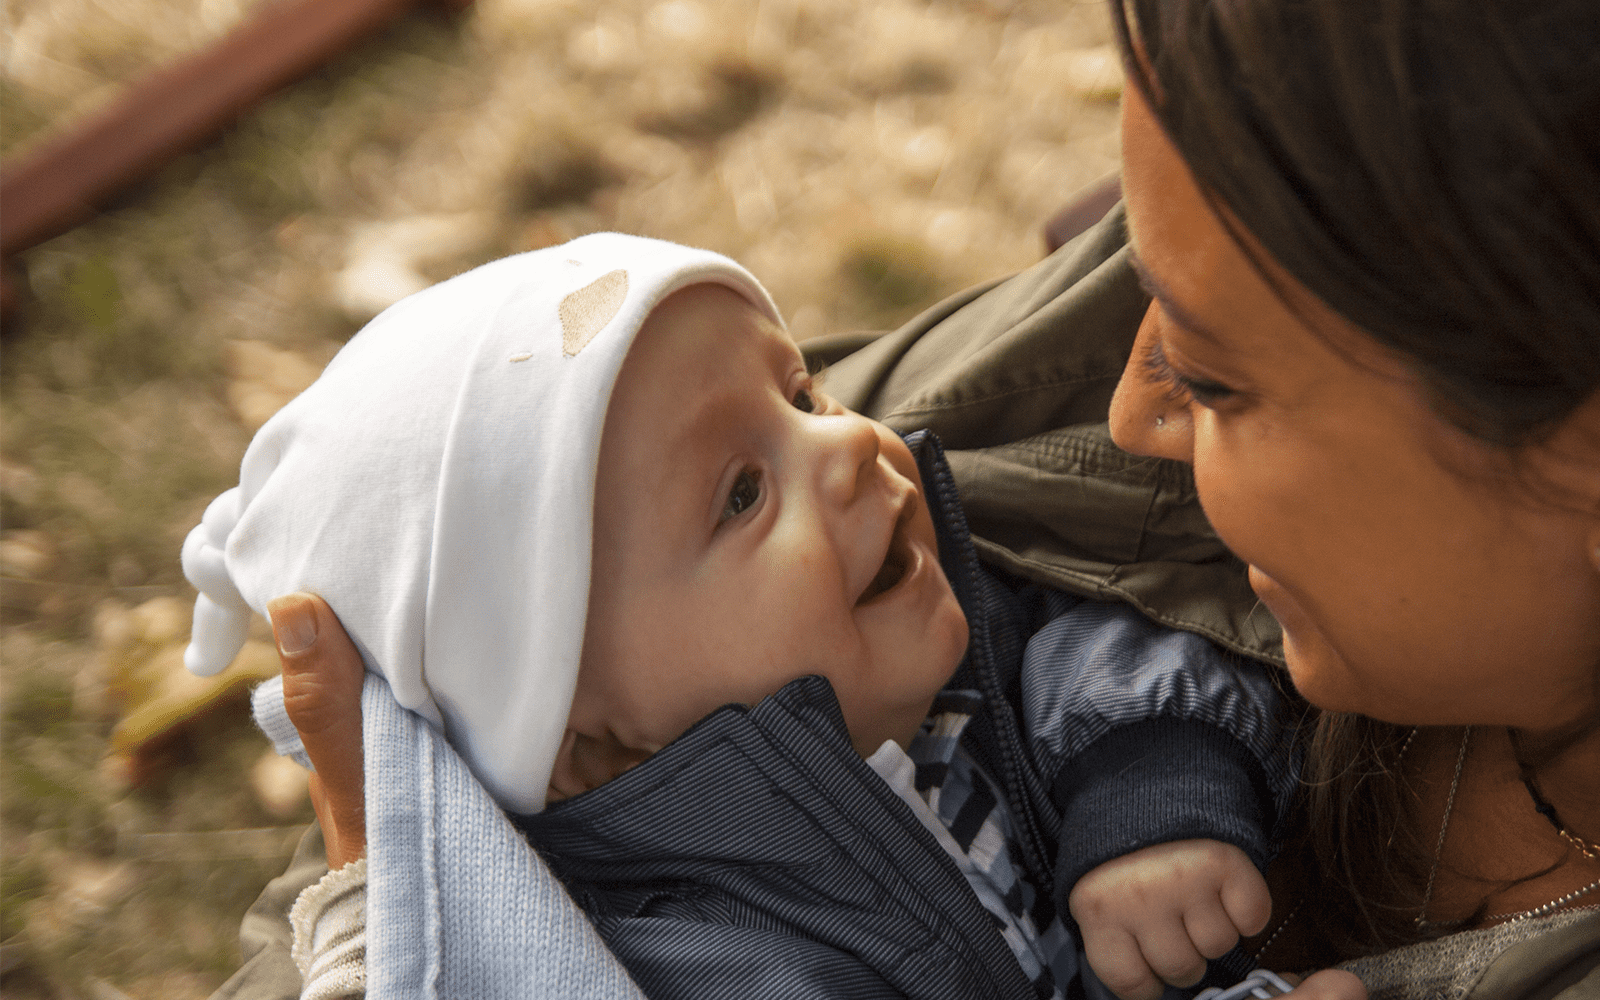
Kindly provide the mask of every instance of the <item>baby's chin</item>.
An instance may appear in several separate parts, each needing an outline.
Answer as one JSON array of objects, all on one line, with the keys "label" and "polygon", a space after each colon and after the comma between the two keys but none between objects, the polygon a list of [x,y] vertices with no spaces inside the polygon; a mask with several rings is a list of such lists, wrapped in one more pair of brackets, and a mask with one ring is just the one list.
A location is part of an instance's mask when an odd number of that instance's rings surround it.
[{"label": "baby's chin", "polygon": [[887,742],[893,742],[903,750],[909,750],[912,741],[918,734],[931,709],[937,690],[927,696],[925,701],[907,708],[905,712],[893,720],[885,720],[882,725],[871,727],[859,734],[852,728],[851,735],[852,746],[862,758],[869,758]]}]

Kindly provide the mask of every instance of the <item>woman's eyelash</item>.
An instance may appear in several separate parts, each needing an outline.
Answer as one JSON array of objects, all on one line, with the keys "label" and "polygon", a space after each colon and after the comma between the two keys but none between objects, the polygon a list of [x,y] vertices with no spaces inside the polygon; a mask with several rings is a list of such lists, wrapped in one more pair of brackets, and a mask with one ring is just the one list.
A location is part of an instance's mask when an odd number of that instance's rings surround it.
[{"label": "woman's eyelash", "polygon": [[1210,407],[1234,395],[1234,390],[1222,384],[1206,380],[1196,379],[1181,374],[1171,367],[1159,342],[1152,342],[1145,350],[1142,364],[1149,377],[1167,387],[1167,398],[1176,404],[1191,399],[1203,406]]},{"label": "woman's eyelash", "polygon": [[1168,400],[1175,403],[1184,401],[1185,395],[1184,388],[1178,381],[1176,372],[1170,367],[1159,342],[1151,341],[1143,351],[1142,367],[1150,380],[1166,388],[1166,396]]}]

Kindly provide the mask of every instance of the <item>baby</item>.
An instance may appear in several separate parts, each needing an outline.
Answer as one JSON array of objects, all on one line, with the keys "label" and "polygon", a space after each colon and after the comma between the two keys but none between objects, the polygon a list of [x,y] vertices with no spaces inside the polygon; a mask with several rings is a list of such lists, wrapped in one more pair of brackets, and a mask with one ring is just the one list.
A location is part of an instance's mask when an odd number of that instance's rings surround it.
[{"label": "baby", "polygon": [[[262,428],[243,461],[240,487],[219,497],[184,547],[185,571],[201,591],[188,663],[201,674],[225,667],[242,643],[250,608],[297,589],[322,594],[399,703],[431,720],[533,843],[650,997],[782,994],[823,983],[846,995],[978,995],[961,984],[988,982],[990,995],[1061,995],[1077,977],[1096,994],[1071,931],[1079,925],[1094,973],[1126,996],[1154,996],[1157,977],[1193,983],[1202,956],[1214,958],[1265,923],[1270,902],[1258,871],[1291,780],[1273,724],[1272,685],[1194,636],[1158,628],[1124,606],[1086,602],[993,574],[978,565],[937,441],[899,435],[830,401],[817,385],[764,289],[741,267],[710,252],[603,233],[487,265],[401,302],[353,339],[316,384]],[[883,858],[915,875],[891,892]]]}]

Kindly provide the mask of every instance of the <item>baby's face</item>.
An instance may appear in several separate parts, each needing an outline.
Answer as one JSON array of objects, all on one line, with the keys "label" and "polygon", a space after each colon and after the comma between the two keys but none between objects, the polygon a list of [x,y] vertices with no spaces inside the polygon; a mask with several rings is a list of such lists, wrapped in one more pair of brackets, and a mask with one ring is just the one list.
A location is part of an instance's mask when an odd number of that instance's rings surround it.
[{"label": "baby's face", "polygon": [[619,376],[606,417],[597,472],[592,583],[582,663],[567,737],[603,763],[557,770],[553,798],[591,788],[675,738],[710,711],[729,703],[753,704],[798,677],[817,673],[831,680],[857,751],[869,755],[886,740],[909,741],[966,649],[967,622],[940,567],[934,530],[913,458],[896,433],[829,400],[815,388],[796,345],[735,292],[705,283],[678,291],[655,310],[637,336]]}]

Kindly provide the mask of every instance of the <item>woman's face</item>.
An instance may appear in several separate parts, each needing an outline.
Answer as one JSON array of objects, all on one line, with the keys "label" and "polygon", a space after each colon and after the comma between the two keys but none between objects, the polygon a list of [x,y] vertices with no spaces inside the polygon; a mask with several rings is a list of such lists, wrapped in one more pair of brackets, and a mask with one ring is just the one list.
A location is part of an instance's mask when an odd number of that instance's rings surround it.
[{"label": "woman's face", "polygon": [[1297,308],[1291,309],[1259,274],[1210,210],[1144,101],[1130,89],[1123,113],[1124,188],[1133,244],[1152,302],[1110,409],[1113,438],[1128,451],[1191,462],[1202,505],[1219,535],[1250,567],[1251,585],[1284,627],[1286,661],[1296,686],[1313,704],[1403,724],[1505,724],[1537,729],[1572,721],[1595,707],[1600,669],[1600,573],[1591,554],[1600,542],[1600,396],[1589,401],[1529,460],[1526,471],[1577,491],[1564,505],[1540,500],[1506,474],[1505,456],[1455,430],[1431,409],[1417,383],[1399,359],[1278,272]]}]

